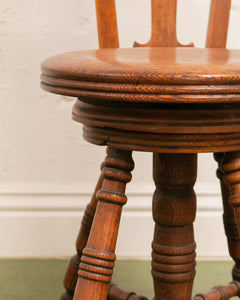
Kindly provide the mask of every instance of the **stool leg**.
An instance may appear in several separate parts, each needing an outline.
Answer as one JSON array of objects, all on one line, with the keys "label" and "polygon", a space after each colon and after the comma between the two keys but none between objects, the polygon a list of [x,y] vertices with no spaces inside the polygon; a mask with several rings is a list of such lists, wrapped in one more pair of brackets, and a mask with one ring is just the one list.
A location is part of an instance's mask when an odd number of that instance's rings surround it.
[{"label": "stool leg", "polygon": [[153,216],[155,223],[154,239],[152,245],[152,273],[154,281],[155,300],[171,299],[172,300],[191,300],[193,282],[195,274],[195,250],[196,246],[194,240],[193,224],[196,212],[196,199],[193,187],[196,179],[197,163],[197,154],[159,154],[155,153],[153,157],[153,177],[155,182],[156,188],[153,198]]},{"label": "stool leg", "polygon": [[234,280],[240,281],[240,239],[239,235],[240,229],[240,152],[230,152],[222,155],[220,154],[216,154],[215,157],[221,166],[218,175],[221,180],[222,195],[223,199],[224,215],[224,221],[226,236],[227,234],[229,252],[235,263],[232,273]]},{"label": "stool leg", "polygon": [[95,189],[91,199],[85,210],[80,229],[76,242],[77,254],[71,258],[68,265],[63,282],[66,292],[62,295],[61,300],[72,300],[77,281],[78,275],[78,271],[81,258],[83,249],[84,249],[87,243],[88,238],[95,212],[97,203],[96,193],[101,189],[103,181],[102,173],[99,178]]},{"label": "stool leg", "polygon": [[131,180],[131,172],[134,166],[131,156],[131,152],[112,149],[111,148],[104,162],[104,166],[102,172],[104,180],[103,183],[102,188],[97,194],[98,203],[86,248],[83,251],[81,259],[80,268],[78,274],[79,276],[73,299],[76,300],[106,300],[109,286],[113,270],[115,258],[115,249],[122,207],[127,201],[125,194],[126,183]]}]

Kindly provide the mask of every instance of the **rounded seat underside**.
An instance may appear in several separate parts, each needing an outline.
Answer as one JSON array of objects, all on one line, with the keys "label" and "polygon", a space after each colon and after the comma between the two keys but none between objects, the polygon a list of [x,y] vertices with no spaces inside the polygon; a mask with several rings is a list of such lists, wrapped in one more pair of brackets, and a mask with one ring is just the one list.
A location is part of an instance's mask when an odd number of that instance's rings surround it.
[{"label": "rounded seat underside", "polygon": [[105,101],[156,103],[235,103],[240,101],[240,50],[230,50],[214,48],[209,49],[193,48],[132,48],[128,49],[104,49],[73,52],[58,55],[45,60],[42,65],[42,87],[46,90],[55,93],[82,98],[89,101],[93,100],[98,102]]},{"label": "rounded seat underside", "polygon": [[178,105],[174,104],[170,106],[162,105],[141,105],[133,104],[123,105],[119,103],[114,105],[100,105],[92,104],[77,100],[73,108],[73,119],[78,122],[83,124],[83,135],[84,139],[91,143],[99,145],[107,145],[113,148],[128,150],[143,151],[165,153],[188,153],[211,152],[220,152],[240,150],[240,104],[235,104],[229,105],[224,104],[212,106],[210,105]]},{"label": "rounded seat underside", "polygon": [[220,152],[240,150],[240,50],[184,48],[134,48],[132,49],[102,49],[67,53],[48,58],[42,65],[42,87],[50,92],[79,98],[73,109],[73,120],[84,124],[83,134],[85,139],[92,143],[120,149],[170,153]]}]

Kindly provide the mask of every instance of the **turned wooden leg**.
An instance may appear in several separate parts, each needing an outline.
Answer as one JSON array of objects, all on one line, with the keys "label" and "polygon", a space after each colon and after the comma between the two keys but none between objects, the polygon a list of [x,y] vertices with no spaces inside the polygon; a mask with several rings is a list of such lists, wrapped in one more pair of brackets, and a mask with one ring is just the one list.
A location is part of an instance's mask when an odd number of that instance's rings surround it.
[{"label": "turned wooden leg", "polygon": [[96,193],[101,189],[103,181],[103,177],[101,173],[92,197],[90,202],[87,206],[83,217],[79,233],[77,238],[76,243],[77,254],[70,259],[65,275],[63,283],[66,290],[66,292],[62,295],[61,300],[72,300],[78,277],[78,271],[81,258],[83,250],[86,246],[89,234],[92,224],[97,204],[97,200]]},{"label": "turned wooden leg", "polygon": [[105,160],[102,172],[104,179],[102,188],[97,194],[98,203],[86,248],[83,251],[81,259],[80,268],[78,274],[79,275],[74,295],[74,300],[106,300],[109,286],[113,270],[115,258],[115,249],[122,207],[127,201],[125,194],[126,183],[131,180],[131,172],[134,166],[131,156],[131,152],[111,149]]},{"label": "turned wooden leg", "polygon": [[[215,153],[214,156],[219,165],[217,172],[217,176],[220,180],[224,213],[223,214],[223,219],[224,223],[225,231],[227,237],[229,253],[233,260],[235,261],[235,265],[232,271],[232,275],[234,280],[240,281],[240,238],[239,238],[237,222],[235,216],[233,207],[230,203],[229,198],[230,200],[231,193],[230,186],[224,182],[224,174],[222,168],[224,153]],[[224,160],[224,169],[229,169],[226,167],[227,161],[227,157]],[[230,152],[227,156],[231,155]]]},{"label": "turned wooden leg", "polygon": [[153,198],[153,216],[155,223],[154,239],[152,246],[152,273],[154,281],[155,300],[171,299],[172,300],[191,300],[193,282],[195,274],[195,247],[193,227],[193,222],[195,218],[196,208],[196,200],[193,188],[196,179],[197,163],[197,154],[154,154],[153,159],[153,175],[156,188]]},{"label": "turned wooden leg", "polygon": [[116,284],[112,283],[111,283],[109,288],[108,297],[107,299],[110,300],[148,300],[146,297],[142,296],[138,296],[133,292],[127,292],[119,288]]},{"label": "turned wooden leg", "polygon": [[233,282],[226,286],[217,286],[213,288],[206,294],[199,294],[194,297],[193,300],[227,300],[235,296],[239,296],[240,290],[240,286],[239,282],[235,281],[233,281]]}]

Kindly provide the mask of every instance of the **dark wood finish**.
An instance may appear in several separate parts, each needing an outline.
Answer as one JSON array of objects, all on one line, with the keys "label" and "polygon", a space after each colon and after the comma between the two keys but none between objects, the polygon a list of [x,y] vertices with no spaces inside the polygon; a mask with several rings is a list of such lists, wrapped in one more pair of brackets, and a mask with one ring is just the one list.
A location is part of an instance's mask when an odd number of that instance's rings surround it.
[{"label": "dark wood finish", "polygon": [[148,133],[185,134],[221,134],[230,133],[238,133],[240,130],[240,105],[230,105],[208,106],[199,105],[183,106],[176,105],[166,106],[158,106],[146,105],[142,107],[135,105],[106,105],[97,105],[86,103],[82,101],[76,101],[73,107],[73,111],[72,115],[74,120],[89,126],[100,127],[105,127],[127,131],[143,132]]},{"label": "dark wood finish", "polygon": [[237,152],[228,152],[224,155],[222,163],[222,169],[224,173],[224,179],[225,183],[229,185],[231,193],[230,198],[229,196],[229,201],[233,208],[236,220],[238,231],[240,234],[240,151],[235,151]]},{"label": "dark wood finish", "polygon": [[103,182],[103,177],[101,173],[98,181],[90,202],[87,206],[83,217],[79,233],[77,238],[76,243],[77,254],[70,259],[65,275],[63,283],[66,290],[66,293],[62,295],[62,300],[72,299],[75,289],[77,281],[78,275],[78,271],[81,258],[83,249],[86,247],[94,216],[97,204],[97,200],[96,193],[101,189]]},{"label": "dark wood finish", "polygon": [[240,283],[236,281],[234,281],[227,286],[217,286],[211,289],[209,293],[205,294],[199,294],[194,297],[193,300],[227,300],[235,296],[240,296]]},{"label": "dark wood finish", "polygon": [[107,299],[110,300],[149,300],[146,297],[142,296],[138,296],[133,292],[126,292],[121,289],[115,284],[111,283],[109,288],[108,297]]},{"label": "dark wood finish", "polygon": [[115,0],[95,0],[96,5],[97,19],[98,27],[99,47],[102,48],[115,48],[119,47],[118,34],[117,22],[115,4]]},{"label": "dark wood finish", "polygon": [[102,171],[104,179],[102,188],[97,194],[98,203],[86,248],[83,251],[79,272],[79,276],[76,289],[74,295],[74,300],[86,300],[99,299],[103,300],[107,299],[108,289],[112,274],[112,270],[114,266],[115,256],[114,252],[116,244],[118,230],[122,208],[122,205],[126,204],[127,199],[124,192],[125,192],[126,183],[131,180],[131,173],[130,173],[134,166],[131,156],[131,152],[111,149],[104,162],[104,167]]},{"label": "dark wood finish", "polygon": [[112,147],[128,150],[171,153],[189,153],[227,151],[231,151],[239,149],[240,139],[239,127],[240,115],[240,107],[224,106],[214,107],[194,106],[189,107],[181,106],[142,106],[144,107],[118,105],[112,106],[102,105],[100,106],[77,101],[73,109],[73,119],[84,124],[83,135],[86,140],[97,145],[108,145]]},{"label": "dark wood finish", "polygon": [[[105,128],[99,128],[88,126],[84,126],[83,131],[83,135],[84,139],[91,143],[98,145],[107,145],[111,147],[127,150],[131,148],[136,151],[141,151],[171,153],[198,153],[222,151],[231,151],[239,149],[240,134],[231,133],[231,138],[229,134],[223,134],[219,135],[211,134],[210,135],[206,134],[204,140],[204,135],[193,135],[184,134],[180,135],[176,134],[156,134],[117,130]],[[226,140],[227,145],[224,144]],[[221,140],[222,137],[224,141]]]},{"label": "dark wood finish", "polygon": [[231,0],[212,0],[211,5],[210,17],[209,21],[208,32],[207,42],[206,46],[209,48],[225,48],[226,46],[228,30],[229,19],[230,15],[231,4]]},{"label": "dark wood finish", "polygon": [[216,153],[214,156],[219,165],[217,172],[217,177],[220,179],[222,196],[223,206],[224,211],[223,218],[224,223],[225,233],[227,237],[229,253],[235,262],[235,266],[233,267],[232,274],[233,279],[240,281],[240,239],[236,220],[233,208],[229,201],[231,194],[230,188],[223,180],[224,176],[224,172],[222,170],[222,165],[223,161],[224,153]]},{"label": "dark wood finish", "polygon": [[154,239],[152,245],[153,250],[152,255],[152,273],[154,280],[155,296],[155,300],[167,299],[176,300],[191,300],[193,280],[195,275],[195,246],[193,228],[193,223],[195,218],[196,206],[196,199],[193,187],[196,179],[197,163],[197,154],[159,154],[155,153],[153,157],[153,175],[156,188],[153,198],[153,218],[156,224],[154,234]]}]

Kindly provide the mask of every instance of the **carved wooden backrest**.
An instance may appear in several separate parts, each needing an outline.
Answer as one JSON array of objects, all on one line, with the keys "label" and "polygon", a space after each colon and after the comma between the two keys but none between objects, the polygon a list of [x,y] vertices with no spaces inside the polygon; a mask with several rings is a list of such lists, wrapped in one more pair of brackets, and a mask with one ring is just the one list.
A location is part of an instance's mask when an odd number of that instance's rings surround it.
[{"label": "carved wooden backrest", "polygon": [[[134,46],[163,47],[174,47],[183,46],[178,42],[176,34],[176,18],[177,0],[152,0],[152,33],[150,41],[146,44],[142,45],[135,43]],[[224,48],[226,44],[230,11],[231,5],[231,0],[212,0],[209,21],[207,40],[206,46],[210,48]],[[115,3],[115,0],[95,0],[96,2],[97,19],[98,23],[99,47],[102,48],[118,48],[119,44],[117,22]],[[187,46],[193,46],[191,44]]]}]

